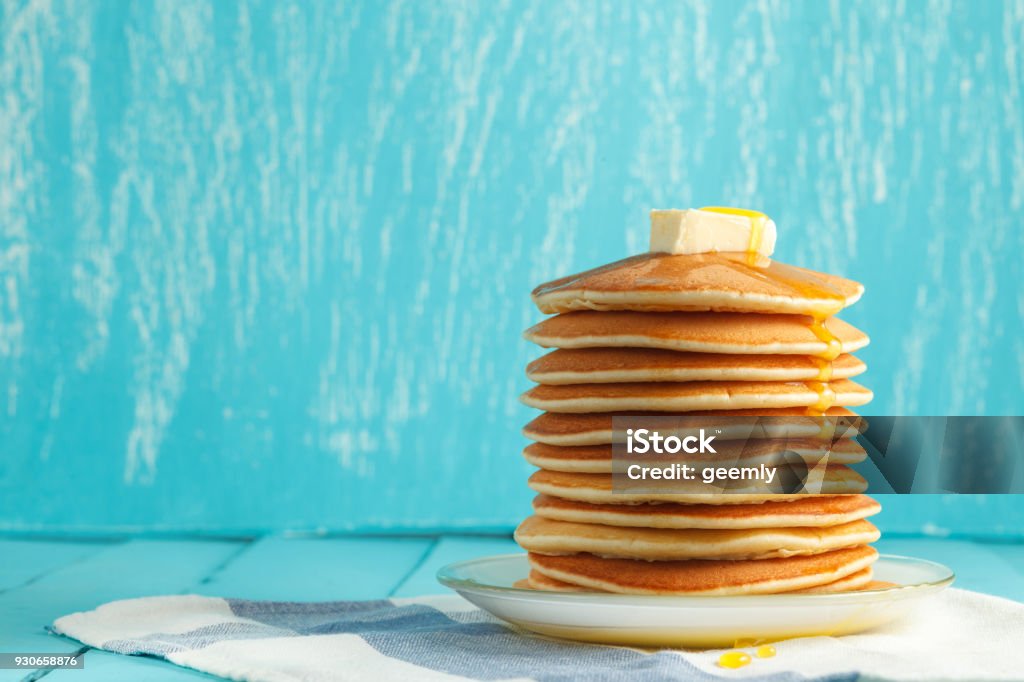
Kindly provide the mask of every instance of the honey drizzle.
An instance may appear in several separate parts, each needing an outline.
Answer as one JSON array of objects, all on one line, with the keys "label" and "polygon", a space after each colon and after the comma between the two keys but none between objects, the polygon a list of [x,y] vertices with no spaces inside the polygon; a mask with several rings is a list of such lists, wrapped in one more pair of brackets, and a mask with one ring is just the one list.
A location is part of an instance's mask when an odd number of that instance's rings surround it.
[{"label": "honey drizzle", "polygon": [[816,402],[806,410],[809,416],[823,416],[834,404],[836,399],[836,395],[834,391],[827,382],[815,381],[809,381],[804,383],[808,388],[816,393],[818,397]]},{"label": "honey drizzle", "polygon": [[[835,404],[836,396],[829,383],[833,374],[833,362],[842,352],[842,344],[840,340],[826,325],[828,313],[816,311],[812,314],[809,328],[816,338],[825,344],[825,349],[821,352],[811,356],[818,368],[818,375],[815,381],[806,382],[806,385],[817,393],[818,401],[807,409],[807,415],[821,417]],[[824,423],[821,430],[827,430]]]},{"label": "honey drizzle", "polygon": [[764,228],[768,219],[765,213],[753,210],[728,207],[708,206],[698,210],[730,215],[742,216],[749,219],[751,230],[746,252],[748,265],[752,266],[756,264],[762,247],[764,235]]},{"label": "honey drizzle", "polygon": [[787,287],[799,295],[819,301],[811,313],[808,328],[825,346],[823,350],[810,356],[818,370],[815,380],[806,382],[806,386],[817,393],[819,399],[806,412],[813,416],[822,416],[834,404],[836,397],[828,382],[833,378],[833,362],[842,352],[842,342],[826,325],[827,319],[841,310],[845,305],[845,298],[836,290],[812,275],[806,275],[792,268],[781,268],[769,258],[760,254],[767,217],[763,212],[740,208],[709,206],[699,210],[747,217],[750,221],[751,231],[746,253],[745,263],[735,262],[749,274],[754,274]]},{"label": "honey drizzle", "polygon": [[816,354],[816,356],[831,363],[836,358],[842,353],[842,345],[840,339],[829,330],[826,325],[827,318],[819,315],[813,315],[809,328],[819,340],[825,343],[826,347],[823,352]]},{"label": "honey drizzle", "polygon": [[754,265],[760,252],[763,240],[765,222],[767,218],[763,216],[751,217],[751,235],[747,250],[747,259],[748,265]]},{"label": "honey drizzle", "polygon": [[817,368],[818,373],[814,380],[821,382],[827,382],[831,380],[833,375],[833,363],[830,361],[818,356],[809,356],[810,358]]}]

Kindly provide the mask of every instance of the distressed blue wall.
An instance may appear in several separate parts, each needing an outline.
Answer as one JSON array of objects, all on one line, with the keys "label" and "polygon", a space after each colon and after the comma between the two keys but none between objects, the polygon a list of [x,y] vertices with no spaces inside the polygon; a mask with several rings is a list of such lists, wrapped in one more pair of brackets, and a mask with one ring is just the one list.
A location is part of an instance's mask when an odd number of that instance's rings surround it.
[{"label": "distressed blue wall", "polygon": [[[846,316],[873,336],[866,382],[877,391],[872,411],[911,414],[1009,414],[1024,407],[1024,228],[1024,2],[505,2],[175,2],[1,2],[0,24],[0,529],[203,529],[507,527],[525,512],[528,497],[518,429],[531,415],[515,398],[526,386],[521,367],[537,353],[518,334],[538,317],[527,294],[539,281],[645,249],[647,208],[727,203],[762,208],[780,223],[779,259],[855,277],[867,283],[867,297]],[[1021,498],[892,501],[885,528],[1024,532]]]}]

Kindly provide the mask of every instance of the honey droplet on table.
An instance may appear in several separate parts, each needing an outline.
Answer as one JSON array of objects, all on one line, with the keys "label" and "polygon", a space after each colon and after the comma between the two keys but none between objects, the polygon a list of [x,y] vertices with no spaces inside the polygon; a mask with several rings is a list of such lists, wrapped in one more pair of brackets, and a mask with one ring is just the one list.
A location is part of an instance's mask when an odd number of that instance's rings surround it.
[{"label": "honey droplet on table", "polygon": [[735,669],[743,667],[750,664],[752,660],[751,656],[743,651],[728,651],[720,655],[717,663],[721,668]]},{"label": "honey droplet on table", "polygon": [[770,658],[776,655],[776,650],[773,646],[769,645],[762,645],[756,649],[755,654],[758,658]]}]

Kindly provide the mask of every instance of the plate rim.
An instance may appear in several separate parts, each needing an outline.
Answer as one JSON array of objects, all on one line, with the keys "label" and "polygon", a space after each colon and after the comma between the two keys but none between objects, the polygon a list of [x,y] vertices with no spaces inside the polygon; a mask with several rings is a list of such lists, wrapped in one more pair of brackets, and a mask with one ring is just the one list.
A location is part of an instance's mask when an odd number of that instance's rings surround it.
[{"label": "plate rim", "polygon": [[859,602],[867,598],[891,596],[924,590],[944,589],[955,581],[957,574],[949,567],[936,561],[895,554],[879,554],[878,561],[893,561],[931,567],[947,574],[941,579],[932,581],[866,590],[829,593],[786,593],[739,595],[660,595],[599,592],[564,592],[539,590],[509,586],[489,585],[465,578],[456,577],[450,574],[469,565],[484,562],[519,560],[528,556],[523,551],[472,558],[450,563],[438,569],[435,576],[439,583],[460,593],[464,590],[483,592],[502,597],[527,596],[536,599],[571,602],[591,601],[596,598],[605,603],[627,603],[635,606],[641,603],[645,606],[695,605],[702,601],[706,606],[713,602],[720,606],[731,600],[742,599],[742,606],[750,606],[753,601],[767,604],[797,600],[806,602],[831,603]]}]

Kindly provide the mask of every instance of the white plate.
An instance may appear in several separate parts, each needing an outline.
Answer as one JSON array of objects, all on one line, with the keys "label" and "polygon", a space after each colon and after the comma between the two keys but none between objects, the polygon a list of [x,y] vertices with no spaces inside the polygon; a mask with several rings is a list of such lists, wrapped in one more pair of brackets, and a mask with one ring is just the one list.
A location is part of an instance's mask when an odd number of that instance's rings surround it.
[{"label": "white plate", "polygon": [[930,561],[883,554],[874,566],[874,579],[897,584],[890,588],[833,594],[726,596],[660,596],[538,591],[513,587],[513,583],[526,577],[529,570],[526,554],[507,554],[449,564],[438,572],[438,580],[481,608],[502,619],[535,632],[568,639],[635,646],[728,647],[745,640],[772,641],[802,636],[851,634],[873,628],[907,615],[923,598],[938,593],[953,582],[954,574],[949,568]]}]

